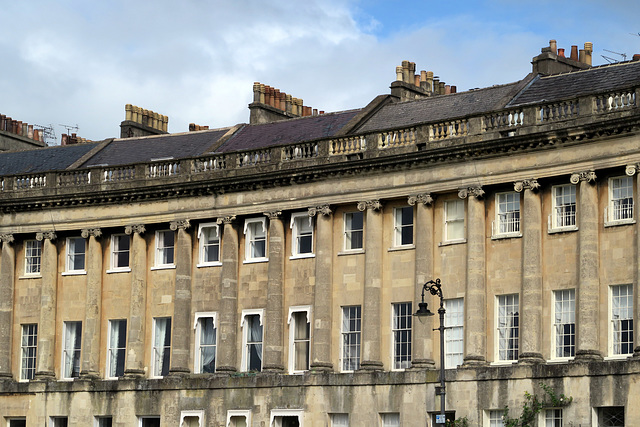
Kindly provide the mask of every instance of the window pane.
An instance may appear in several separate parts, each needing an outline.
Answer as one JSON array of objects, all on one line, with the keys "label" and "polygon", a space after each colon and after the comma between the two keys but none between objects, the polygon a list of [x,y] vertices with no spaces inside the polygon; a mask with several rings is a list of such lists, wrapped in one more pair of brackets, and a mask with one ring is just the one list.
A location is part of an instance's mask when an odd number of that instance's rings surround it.
[{"label": "window pane", "polygon": [[399,303],[393,305],[393,323],[392,327],[394,340],[393,363],[394,369],[406,369],[410,367],[411,363],[412,341],[412,303]]},{"label": "window pane", "polygon": [[20,378],[23,380],[29,380],[34,378],[36,369],[37,343],[37,324],[28,324],[26,325],[22,325],[21,358],[21,374]]},{"label": "window pane", "polygon": [[361,306],[352,306],[350,307],[343,307],[342,346],[342,371],[354,371],[359,368],[360,358]]},{"label": "window pane", "polygon": [[463,363],[464,342],[463,327],[464,318],[463,305],[463,298],[444,300],[445,314],[445,346],[445,369],[455,368]]},{"label": "window pane", "polygon": [[517,294],[512,295],[506,295],[498,296],[498,315],[497,319],[498,325],[498,360],[505,361],[515,361],[518,359],[519,341],[519,298]]},{"label": "window pane", "polygon": [[362,249],[363,247],[363,212],[354,212],[345,214],[345,249],[349,250]]}]

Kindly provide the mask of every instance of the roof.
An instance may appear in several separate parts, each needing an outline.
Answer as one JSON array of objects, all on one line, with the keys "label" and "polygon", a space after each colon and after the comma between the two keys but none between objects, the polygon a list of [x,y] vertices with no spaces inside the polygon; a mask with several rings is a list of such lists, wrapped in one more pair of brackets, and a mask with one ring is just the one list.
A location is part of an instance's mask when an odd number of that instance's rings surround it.
[{"label": "roof", "polygon": [[28,173],[39,173],[47,171],[57,171],[66,169],[83,156],[98,145],[98,143],[88,143],[82,144],[39,148],[21,151],[5,152],[1,153],[0,158],[0,175],[10,175]]}]

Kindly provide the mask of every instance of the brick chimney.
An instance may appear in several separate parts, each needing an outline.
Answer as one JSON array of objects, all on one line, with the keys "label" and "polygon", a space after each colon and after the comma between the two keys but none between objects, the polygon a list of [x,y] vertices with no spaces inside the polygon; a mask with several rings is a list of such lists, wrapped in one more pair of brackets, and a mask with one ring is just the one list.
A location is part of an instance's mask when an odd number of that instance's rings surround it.
[{"label": "brick chimney", "polygon": [[318,115],[318,110],[303,105],[303,100],[292,96],[288,94],[270,86],[255,82],[253,85],[253,102],[249,104],[250,114],[250,124],[268,123],[298,117]]},{"label": "brick chimney", "polygon": [[34,129],[34,125],[15,120],[5,115],[0,114],[0,138],[4,132],[7,138],[21,139],[23,141],[36,146],[45,146],[44,133],[38,129]]},{"label": "brick chimney", "polygon": [[168,122],[168,117],[149,110],[144,109],[130,104],[125,104],[125,120],[121,122],[121,138],[139,137],[162,134],[167,134]]},{"label": "brick chimney", "polygon": [[396,81],[391,83],[391,94],[403,101],[418,99],[432,96],[456,93],[456,86],[447,85],[436,77],[432,71],[422,71],[418,74],[415,73],[416,67],[415,63],[407,61],[403,61],[401,66],[396,67]]},{"label": "brick chimney", "polygon": [[557,47],[556,40],[550,40],[549,46],[541,49],[542,53],[532,59],[533,73],[537,74],[550,75],[591,68],[592,62],[592,57],[593,47],[592,43],[588,42],[584,44],[584,49],[578,50],[577,44],[571,47],[570,57],[566,57],[564,53],[566,49]]}]

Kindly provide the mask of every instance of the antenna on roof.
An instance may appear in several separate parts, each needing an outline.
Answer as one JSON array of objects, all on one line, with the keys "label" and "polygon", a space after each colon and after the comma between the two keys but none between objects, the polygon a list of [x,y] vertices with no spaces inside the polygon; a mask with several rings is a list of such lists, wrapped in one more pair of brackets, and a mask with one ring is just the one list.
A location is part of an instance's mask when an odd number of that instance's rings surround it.
[{"label": "antenna on roof", "polygon": [[56,138],[55,131],[52,124],[49,124],[49,126],[34,124],[35,125],[33,126],[38,128],[42,131],[44,140],[47,146],[55,145],[57,141]]},{"label": "antenna on roof", "polygon": [[[603,49],[604,51],[609,52],[614,54],[619,55],[624,59],[621,60],[626,61],[627,56],[626,53],[620,53],[613,51],[605,49]],[[606,55],[601,55],[602,57],[610,63],[615,63],[620,62],[620,61],[610,57],[604,56]]]},{"label": "antenna on roof", "polygon": [[72,133],[71,130],[75,130],[77,132],[79,128],[77,124],[75,126],[71,125],[68,125],[60,124],[58,125],[63,127],[67,130],[67,134],[71,134]]}]

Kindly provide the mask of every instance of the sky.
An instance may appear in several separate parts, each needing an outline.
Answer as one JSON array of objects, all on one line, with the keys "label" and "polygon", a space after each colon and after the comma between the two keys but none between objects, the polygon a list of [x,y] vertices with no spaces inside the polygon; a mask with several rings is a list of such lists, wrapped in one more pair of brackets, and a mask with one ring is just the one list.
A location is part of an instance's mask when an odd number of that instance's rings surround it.
[{"label": "sky", "polygon": [[238,0],[234,1],[202,0],[121,0],[99,1],[75,0],[0,0],[0,113],[30,124],[53,127],[58,145],[61,134],[70,131],[93,141],[119,136],[125,104],[131,104],[169,116],[169,133],[187,132],[189,123],[221,128],[248,122],[253,82],[264,83],[303,100],[305,105],[327,112],[361,108],[378,95],[390,93],[389,86],[395,78],[395,68],[405,59],[416,63],[416,69],[432,71],[445,83],[457,86],[458,91],[518,81],[531,72],[531,59],[553,39],[569,53],[572,44],[582,48],[585,42],[594,43],[593,65],[601,65],[640,53],[639,0],[516,0],[385,1],[381,0]]}]

